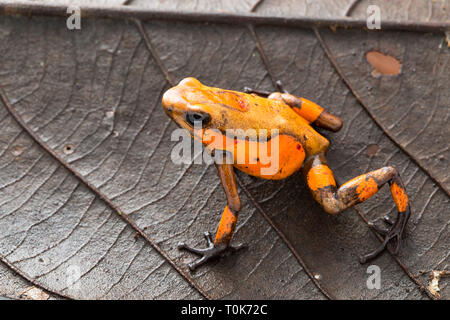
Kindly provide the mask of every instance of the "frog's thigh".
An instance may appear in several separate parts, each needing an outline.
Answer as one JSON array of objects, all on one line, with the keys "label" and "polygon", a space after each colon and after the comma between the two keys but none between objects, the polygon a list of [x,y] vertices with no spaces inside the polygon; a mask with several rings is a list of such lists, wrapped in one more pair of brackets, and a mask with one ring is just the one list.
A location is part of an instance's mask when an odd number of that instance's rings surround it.
[{"label": "frog's thigh", "polygon": [[268,142],[262,142],[242,140],[238,140],[235,144],[234,156],[236,168],[250,175],[266,179],[276,180],[283,179],[291,175],[295,172],[299,170],[302,165],[305,158],[305,152],[301,143],[293,136],[283,134],[272,137]]}]

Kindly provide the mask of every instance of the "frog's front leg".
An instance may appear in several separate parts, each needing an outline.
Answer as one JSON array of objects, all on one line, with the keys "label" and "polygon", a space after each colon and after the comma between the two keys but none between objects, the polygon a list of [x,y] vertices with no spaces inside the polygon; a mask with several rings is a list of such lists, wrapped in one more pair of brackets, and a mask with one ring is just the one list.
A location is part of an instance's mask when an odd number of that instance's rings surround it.
[{"label": "frog's front leg", "polygon": [[243,247],[242,245],[237,247],[231,247],[230,244],[236,225],[238,215],[241,205],[237,187],[233,164],[226,163],[226,156],[222,162],[223,163],[216,163],[216,166],[220,180],[225,192],[227,200],[227,205],[224,210],[217,230],[214,242],[213,243],[211,235],[208,231],[204,233],[207,243],[207,248],[194,248],[189,246],[184,243],[179,243],[178,248],[189,251],[201,256],[202,257],[189,265],[190,270],[194,270],[201,265],[214,258],[222,255],[227,251],[234,251]]}]

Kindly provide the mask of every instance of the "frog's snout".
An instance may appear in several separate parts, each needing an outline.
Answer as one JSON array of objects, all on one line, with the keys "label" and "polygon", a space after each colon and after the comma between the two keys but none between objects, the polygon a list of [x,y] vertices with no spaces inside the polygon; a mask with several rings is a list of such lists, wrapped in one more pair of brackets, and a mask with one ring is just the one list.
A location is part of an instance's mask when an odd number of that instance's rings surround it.
[{"label": "frog's snout", "polygon": [[173,105],[175,101],[173,100],[174,95],[172,92],[173,89],[171,88],[164,93],[162,99],[162,104],[165,110],[168,111],[173,111]]},{"label": "frog's snout", "polygon": [[164,108],[166,113],[170,116],[174,113],[178,112],[176,106],[180,105],[180,100],[178,97],[178,93],[177,93],[175,88],[171,88],[165,92],[162,98],[162,104]]}]

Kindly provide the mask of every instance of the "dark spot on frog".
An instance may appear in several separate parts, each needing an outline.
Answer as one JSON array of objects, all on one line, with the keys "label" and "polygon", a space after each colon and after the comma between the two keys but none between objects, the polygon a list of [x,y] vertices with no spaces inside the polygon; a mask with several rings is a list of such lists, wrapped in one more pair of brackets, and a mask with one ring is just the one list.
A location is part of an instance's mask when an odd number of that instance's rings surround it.
[{"label": "dark spot on frog", "polygon": [[301,149],[301,145],[299,144],[296,145],[297,150],[300,150]]},{"label": "dark spot on frog", "polygon": [[222,112],[221,115],[221,122],[223,127],[227,127],[226,126],[228,122],[228,118],[226,114],[224,113],[226,112]]}]

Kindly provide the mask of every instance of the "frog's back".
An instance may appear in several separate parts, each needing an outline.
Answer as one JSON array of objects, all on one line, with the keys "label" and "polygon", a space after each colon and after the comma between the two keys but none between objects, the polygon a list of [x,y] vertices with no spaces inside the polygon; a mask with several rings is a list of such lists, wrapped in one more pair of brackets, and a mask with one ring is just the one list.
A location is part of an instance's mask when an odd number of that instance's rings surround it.
[{"label": "frog's back", "polygon": [[264,129],[269,132],[273,129],[279,130],[279,135],[288,135],[293,137],[295,141],[300,142],[304,148],[307,155],[314,155],[326,150],[329,145],[329,141],[310,126],[308,121],[300,116],[289,106],[281,101],[269,99],[252,94],[214,88],[210,88],[212,92],[211,97],[216,99],[226,106],[227,110],[225,117],[232,118],[232,121],[227,121],[225,125],[227,129],[252,129],[259,130]]},{"label": "frog's back", "polygon": [[[328,141],[314,130],[305,119],[300,116],[290,107],[282,101],[261,97],[257,95],[205,86],[195,79],[189,77],[165,94],[171,98],[171,105],[186,105],[193,110],[200,110],[209,115],[210,120],[205,128],[201,129],[202,142],[212,149],[225,149],[233,154],[236,168],[249,174],[267,179],[282,179],[297,171],[302,165],[306,156],[313,155],[325,150],[328,146]],[[213,135],[220,134],[222,138],[218,144],[205,141],[205,136],[209,134]],[[263,152],[250,154],[252,150],[263,150]],[[267,138],[261,140],[262,136]]]}]

